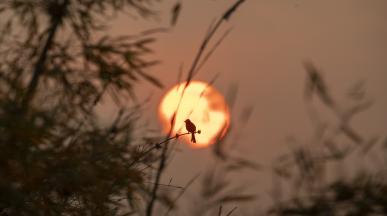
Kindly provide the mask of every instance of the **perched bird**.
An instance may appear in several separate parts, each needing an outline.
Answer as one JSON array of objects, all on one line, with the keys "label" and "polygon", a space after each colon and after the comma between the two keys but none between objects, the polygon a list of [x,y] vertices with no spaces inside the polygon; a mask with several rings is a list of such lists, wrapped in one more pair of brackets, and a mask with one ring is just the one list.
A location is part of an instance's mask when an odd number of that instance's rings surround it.
[{"label": "perched bird", "polygon": [[188,119],[185,120],[185,125],[188,132],[191,133],[191,142],[196,143],[195,135],[196,131],[196,126]]}]

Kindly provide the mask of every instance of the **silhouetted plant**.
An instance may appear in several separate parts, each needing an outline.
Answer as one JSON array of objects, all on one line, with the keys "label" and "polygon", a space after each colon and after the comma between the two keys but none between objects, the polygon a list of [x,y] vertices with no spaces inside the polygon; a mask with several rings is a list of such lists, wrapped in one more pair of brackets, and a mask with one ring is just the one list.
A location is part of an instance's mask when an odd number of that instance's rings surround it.
[{"label": "silhouetted plant", "polygon": [[[144,158],[143,153],[148,147],[148,142],[133,134],[136,121],[141,114],[140,107],[129,108],[121,103],[122,98],[134,97],[133,90],[137,81],[142,78],[147,80],[159,88],[163,86],[157,79],[146,73],[147,68],[157,63],[157,61],[146,61],[144,54],[151,53],[150,43],[154,41],[154,37],[148,33],[131,36],[111,36],[104,33],[110,20],[119,14],[130,13],[136,16],[146,17],[153,14],[150,4],[154,1],[111,0],[6,0],[0,2],[1,25],[0,48],[0,215],[122,215],[137,211],[142,199],[149,197],[150,191],[144,180],[148,178],[146,167],[158,159],[157,153],[149,152]],[[110,123],[101,124],[94,108],[100,101],[109,96],[114,99],[120,111]]]},{"label": "silhouetted plant", "polygon": [[[221,17],[216,20],[210,27],[200,45],[191,65],[187,71],[186,84],[181,94],[177,107],[175,108],[175,112],[171,120],[171,124],[172,126],[169,135],[171,135],[173,126],[175,122],[176,113],[179,111],[183,96],[186,89],[194,77],[198,73],[225,38],[230,31],[226,31],[218,41],[209,49],[210,44],[220,27],[224,22],[228,21],[238,8],[246,0],[237,0],[223,13]],[[166,161],[168,157],[172,152],[168,147],[168,141],[162,148],[162,152],[158,167],[156,174],[156,178],[151,197],[150,202],[148,202],[146,214],[148,216],[152,215],[155,200],[157,196],[157,193],[161,176],[166,165]],[[251,195],[239,195],[241,194],[234,195],[228,194],[224,196],[224,200],[220,198],[217,202],[215,200],[211,208],[215,204],[220,204],[223,202],[237,201],[251,200],[253,196]],[[172,24],[176,23],[176,18],[182,6],[177,2],[172,11]],[[235,158],[235,164],[242,167],[247,166],[254,166],[256,165],[240,158]],[[173,204],[184,194],[186,187],[176,196],[176,197],[171,204]],[[165,214],[167,215],[174,209],[170,205]],[[213,83],[217,76],[209,83],[209,85]],[[187,185],[187,187],[192,184],[191,180]],[[205,90],[201,93],[202,97]],[[190,114],[189,113],[187,117],[188,119]],[[200,133],[199,129],[198,133]]]},{"label": "silhouetted plant", "polygon": [[[155,200],[160,201],[172,209],[174,202],[164,195],[157,193],[166,159],[169,155],[168,142],[185,134],[170,135],[165,141],[157,142],[150,137],[139,137],[133,135],[135,124],[141,112],[141,104],[130,108],[122,104],[122,99],[135,98],[134,90],[136,82],[142,78],[159,87],[163,86],[157,79],[146,73],[146,69],[158,63],[157,61],[146,61],[144,55],[153,52],[149,45],[155,40],[152,34],[166,29],[153,29],[137,35],[123,36],[111,36],[105,32],[110,21],[118,15],[126,13],[142,17],[153,16],[154,12],[150,8],[153,0],[138,1],[131,0],[6,0],[0,2],[1,25],[0,46],[0,129],[2,133],[0,140],[0,214],[9,215],[127,215],[139,212],[142,205],[146,204],[146,214],[151,216]],[[208,59],[227,34],[227,32],[203,58],[204,53],[209,42],[222,23],[227,21],[244,0],[239,0],[210,28],[188,72],[187,85]],[[111,122],[101,124],[98,114],[95,109],[96,105],[107,97],[113,99],[120,111]],[[176,24],[181,8],[181,3],[176,3],[172,10],[171,26]],[[155,162],[159,162],[155,180],[150,188],[146,183]]]},{"label": "silhouetted plant", "polygon": [[[387,174],[384,168],[385,163],[358,167],[346,167],[344,162],[357,163],[362,163],[371,156],[370,152],[376,153],[384,159],[386,155],[386,150],[383,142],[379,143],[377,138],[367,138],[352,127],[350,121],[356,114],[367,109],[372,103],[364,97],[363,90],[358,86],[350,93],[351,97],[355,96],[353,105],[346,107],[334,100],[319,70],[310,63],[305,64],[308,75],[305,98],[313,121],[316,127],[316,133],[310,144],[304,145],[293,139],[294,147],[293,151],[280,156],[273,165],[274,186],[273,196],[274,202],[269,214],[280,215],[387,215],[387,200],[386,196],[387,188]],[[320,119],[317,112],[311,103],[314,96],[318,97],[321,101],[338,119],[338,125],[332,125]],[[348,170],[337,176],[333,175],[332,170],[336,167]],[[342,137],[347,138],[348,142],[343,141]]]}]

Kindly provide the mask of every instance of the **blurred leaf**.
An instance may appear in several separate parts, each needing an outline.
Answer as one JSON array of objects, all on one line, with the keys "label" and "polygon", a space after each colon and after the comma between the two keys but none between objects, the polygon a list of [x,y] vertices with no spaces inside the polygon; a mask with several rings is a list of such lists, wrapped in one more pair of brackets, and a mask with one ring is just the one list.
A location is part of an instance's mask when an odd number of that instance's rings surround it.
[{"label": "blurred leaf", "polygon": [[172,14],[171,21],[171,25],[174,26],[176,25],[180,12],[181,8],[182,7],[180,2],[177,2],[172,9],[171,14]]},{"label": "blurred leaf", "polygon": [[241,202],[252,201],[256,199],[256,195],[230,195],[225,197],[224,197],[219,200],[219,203],[226,203],[224,204],[231,202]]},{"label": "blurred leaf", "polygon": [[143,71],[139,71],[139,74],[147,80],[156,86],[160,88],[164,88],[164,85],[157,79],[147,74],[142,72]]},{"label": "blurred leaf", "polygon": [[233,14],[234,14],[239,6],[243,3],[244,3],[245,0],[238,0],[235,4],[226,11],[223,16],[223,19],[228,20],[229,20],[232,15]]}]

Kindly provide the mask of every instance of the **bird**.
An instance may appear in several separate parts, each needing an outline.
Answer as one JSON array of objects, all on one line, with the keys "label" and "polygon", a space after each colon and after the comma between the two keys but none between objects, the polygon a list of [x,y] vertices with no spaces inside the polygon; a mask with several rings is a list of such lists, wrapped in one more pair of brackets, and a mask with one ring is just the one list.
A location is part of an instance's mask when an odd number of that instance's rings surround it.
[{"label": "bird", "polygon": [[196,143],[195,132],[196,134],[196,126],[188,119],[187,119],[183,122],[185,122],[185,125],[188,132],[191,133],[191,142]]}]

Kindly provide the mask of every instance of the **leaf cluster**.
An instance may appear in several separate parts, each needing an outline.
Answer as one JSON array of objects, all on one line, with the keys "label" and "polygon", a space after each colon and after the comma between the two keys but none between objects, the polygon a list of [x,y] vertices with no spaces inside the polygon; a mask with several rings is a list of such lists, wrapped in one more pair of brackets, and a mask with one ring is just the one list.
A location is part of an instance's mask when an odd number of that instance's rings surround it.
[{"label": "leaf cluster", "polygon": [[[163,86],[157,79],[146,73],[146,69],[158,62],[146,60],[146,55],[152,52],[150,45],[155,39],[152,35],[146,34],[127,36],[110,36],[105,33],[108,21],[121,13],[129,13],[144,17],[151,16],[153,12],[150,8],[152,1],[120,0],[8,0],[0,2],[0,14],[3,18],[0,23],[0,124],[0,215],[123,215],[138,210],[142,200],[150,194],[144,182],[148,177],[147,170],[157,158],[157,153],[149,152],[146,157],[141,157],[148,144],[134,135],[137,120],[141,114],[140,107],[128,108],[122,104],[122,98],[128,95],[134,95],[134,86],[142,78],[159,87]],[[110,95],[121,110],[112,121],[101,124],[95,109],[96,105]]]},{"label": "leaf cluster", "polygon": [[[295,139],[291,140],[294,147],[291,151],[280,156],[273,165],[274,186],[273,195],[274,202],[269,214],[276,215],[385,215],[387,211],[387,201],[385,196],[387,185],[387,174],[385,170],[375,159],[379,157],[385,158],[387,153],[385,147],[379,145],[379,138],[367,137],[353,127],[350,120],[360,112],[365,110],[373,103],[364,97],[364,91],[360,85],[354,86],[349,95],[353,102],[350,106],[344,106],[336,101],[329,91],[328,86],[323,78],[322,73],[312,63],[306,63],[305,67],[307,71],[307,79],[305,95],[305,100],[310,112],[315,128],[314,138],[306,145],[302,145]],[[315,96],[337,118],[338,125],[333,125],[320,119],[317,111],[311,101]],[[370,165],[344,168],[345,164],[351,164],[362,163],[370,159],[377,163]],[[341,171],[340,175],[332,177],[329,172],[337,166]],[[377,168],[373,171],[373,165]]]}]

